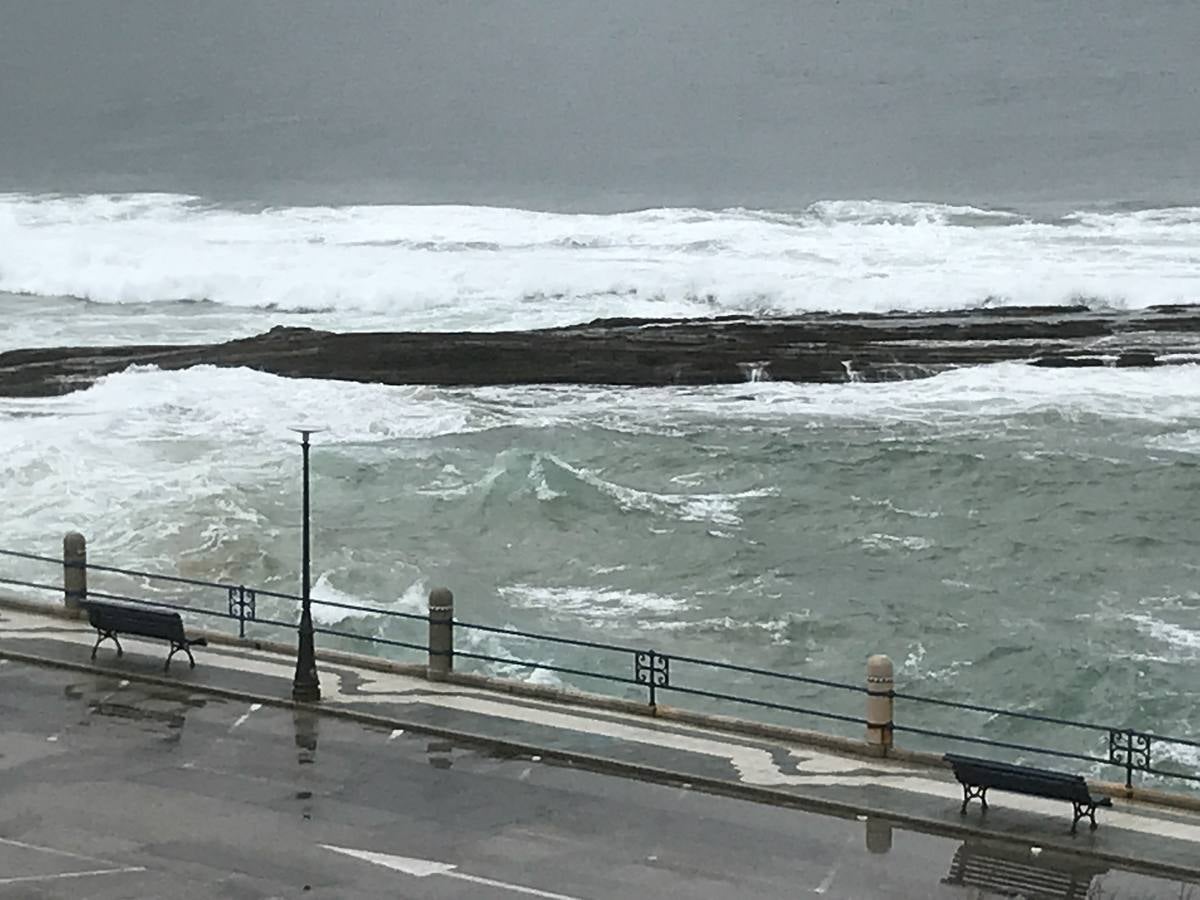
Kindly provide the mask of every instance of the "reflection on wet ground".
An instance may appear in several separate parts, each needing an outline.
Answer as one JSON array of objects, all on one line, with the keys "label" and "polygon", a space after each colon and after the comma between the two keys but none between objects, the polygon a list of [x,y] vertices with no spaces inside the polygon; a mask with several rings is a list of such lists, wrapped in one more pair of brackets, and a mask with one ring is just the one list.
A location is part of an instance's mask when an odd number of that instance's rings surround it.
[{"label": "reflection on wet ground", "polygon": [[452,743],[444,741],[429,741],[426,746],[426,750],[429,765],[439,769],[448,769],[452,767],[454,746]]},{"label": "reflection on wet ground", "polygon": [[1003,896],[1020,896],[1058,900],[1083,900],[1094,896],[1093,881],[1109,872],[1110,866],[1082,857],[1068,857],[1062,854],[1039,851],[1035,853],[1027,849],[981,841],[967,840],[957,849],[943,883],[977,888]]},{"label": "reflection on wet ground", "polygon": [[62,694],[67,700],[80,701],[83,714],[77,723],[85,728],[91,726],[95,717],[126,720],[139,725],[145,731],[159,735],[165,741],[171,743],[178,742],[190,711],[201,709],[208,705],[210,698],[159,686],[137,685],[125,680],[102,678],[90,678],[73,681],[63,687]]},{"label": "reflection on wet ground", "polygon": [[319,737],[319,728],[320,716],[306,709],[294,709],[293,714],[294,740],[295,745],[298,750],[298,762],[302,765],[311,765],[315,760]]}]

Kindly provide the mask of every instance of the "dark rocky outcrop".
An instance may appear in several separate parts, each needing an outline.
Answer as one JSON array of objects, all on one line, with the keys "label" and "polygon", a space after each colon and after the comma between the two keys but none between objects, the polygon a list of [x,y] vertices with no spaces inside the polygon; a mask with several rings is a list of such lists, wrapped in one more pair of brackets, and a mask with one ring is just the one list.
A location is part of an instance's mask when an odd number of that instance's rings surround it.
[{"label": "dark rocky outcrop", "polygon": [[295,327],[277,327],[262,335],[217,344],[23,349],[0,354],[0,396],[42,396],[66,393],[135,364],[180,369],[198,365],[242,366],[286,376],[400,384],[479,385],[578,383],[642,386],[742,382],[758,373],[771,380],[812,382],[877,381],[924,377],[958,366],[1013,360],[1051,367],[1138,366],[1200,361],[1200,306],[1171,306],[1128,312],[1075,307],[978,309],[934,314],[805,315],[791,318],[754,319],[732,316],[698,320],[608,319],[565,328],[499,333],[452,332],[333,333]]}]

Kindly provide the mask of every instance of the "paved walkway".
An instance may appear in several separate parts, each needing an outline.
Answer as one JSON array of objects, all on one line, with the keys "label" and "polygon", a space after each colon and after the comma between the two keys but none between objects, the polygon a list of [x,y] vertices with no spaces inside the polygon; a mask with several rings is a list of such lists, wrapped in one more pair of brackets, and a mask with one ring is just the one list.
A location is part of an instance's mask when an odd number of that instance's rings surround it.
[{"label": "paved walkway", "polygon": [[[999,794],[990,797],[986,818],[975,804],[966,817],[959,816],[961,789],[944,770],[839,755],[808,747],[739,736],[625,714],[540,701],[322,661],[323,709],[389,728],[396,736],[410,730],[438,734],[505,753],[541,756],[577,766],[845,816],[870,815],[882,823],[874,840],[887,844],[887,821],[938,834],[996,839],[1034,860],[1046,852],[1086,857],[1118,866],[1200,880],[1200,814],[1115,799],[1113,809],[1099,811],[1100,829],[1070,835],[1070,804]],[[94,664],[88,660],[95,633],[83,623],[0,607],[0,657],[44,659],[68,666],[91,667],[128,678],[161,681],[165,644],[121,638],[127,652],[119,660],[107,643]],[[285,657],[230,645],[197,650],[198,666],[192,671],[177,659],[164,681],[254,702],[289,703],[294,662]]]}]

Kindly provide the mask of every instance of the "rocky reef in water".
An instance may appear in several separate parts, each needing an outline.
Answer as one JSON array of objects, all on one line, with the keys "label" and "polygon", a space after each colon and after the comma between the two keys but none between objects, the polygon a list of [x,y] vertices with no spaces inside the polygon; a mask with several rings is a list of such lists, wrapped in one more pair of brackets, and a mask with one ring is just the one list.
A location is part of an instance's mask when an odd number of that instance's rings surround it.
[{"label": "rocky reef in water", "polygon": [[818,314],[766,319],[734,316],[683,320],[605,319],[571,327],[507,332],[325,332],[302,327],[276,327],[261,335],[214,344],[158,345],[21,349],[0,353],[0,395],[26,397],[59,395],[88,386],[101,377],[136,365],[175,370],[200,365],[251,368],[283,376],[392,384],[463,386],[572,383],[644,386],[734,383],[759,379],[798,382],[886,381],[927,377],[954,367],[1020,360],[1039,367],[1146,366],[1200,362],[1200,305],[1177,305],[1128,311],[1067,307],[989,308],[936,313]]}]

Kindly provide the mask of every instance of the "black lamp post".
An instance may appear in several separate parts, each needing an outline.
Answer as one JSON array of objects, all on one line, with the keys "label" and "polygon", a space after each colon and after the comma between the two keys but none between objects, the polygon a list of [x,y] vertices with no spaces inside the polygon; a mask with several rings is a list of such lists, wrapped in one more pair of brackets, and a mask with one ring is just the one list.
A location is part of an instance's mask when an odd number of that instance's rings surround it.
[{"label": "black lamp post", "polygon": [[323,429],[303,427],[292,428],[302,436],[303,475],[302,576],[302,607],[299,630],[297,661],[293,685],[293,699],[302,702],[319,702],[321,695],[315,656],[313,626],[311,612],[310,590],[311,586],[310,570],[309,435]]}]

